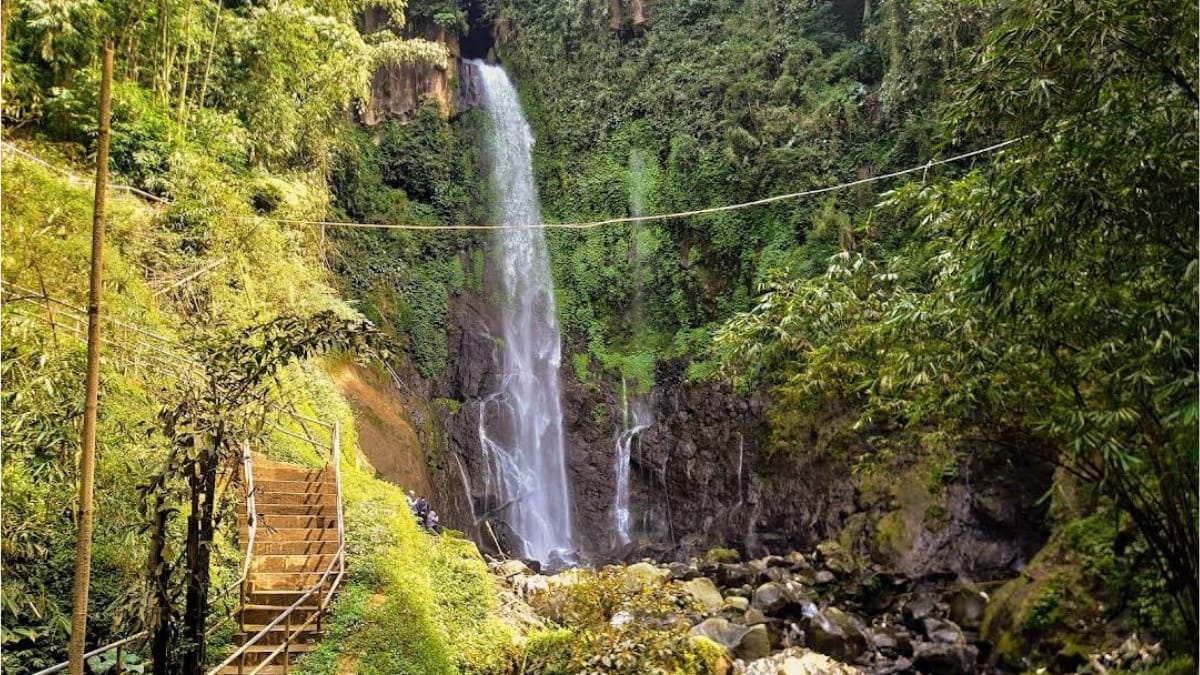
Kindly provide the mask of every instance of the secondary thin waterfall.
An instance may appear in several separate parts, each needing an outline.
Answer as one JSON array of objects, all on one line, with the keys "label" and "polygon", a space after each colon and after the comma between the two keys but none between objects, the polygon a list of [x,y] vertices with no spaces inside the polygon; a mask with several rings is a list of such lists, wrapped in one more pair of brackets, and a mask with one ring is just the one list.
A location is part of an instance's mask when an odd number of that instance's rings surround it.
[{"label": "secondary thin waterfall", "polygon": [[623,429],[617,436],[615,462],[616,484],[613,509],[616,541],[619,546],[630,542],[630,526],[631,522],[630,495],[631,448],[635,438],[651,424],[652,418],[648,408],[640,398],[629,399],[626,383],[623,377],[622,381],[623,417]]},{"label": "secondary thin waterfall", "polygon": [[[569,557],[573,539],[570,501],[568,492],[558,370],[561,356],[554,292],[542,228],[500,230],[496,237],[503,319],[503,391],[486,403],[479,431],[509,526],[523,540],[524,556],[546,562],[555,554]],[[523,116],[517,93],[502,68],[476,60],[470,62],[479,74],[484,107],[489,118],[487,137],[494,224],[528,226],[542,224],[531,164],[532,132]]]}]

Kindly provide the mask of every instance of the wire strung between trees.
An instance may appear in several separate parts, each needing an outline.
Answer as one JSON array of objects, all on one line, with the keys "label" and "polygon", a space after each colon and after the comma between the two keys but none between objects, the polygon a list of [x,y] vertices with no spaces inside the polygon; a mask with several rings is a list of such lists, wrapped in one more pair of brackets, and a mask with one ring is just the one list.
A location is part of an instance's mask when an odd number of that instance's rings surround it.
[{"label": "wire strung between trees", "polygon": [[[373,223],[277,218],[257,216],[238,217],[244,221],[354,228],[420,231],[483,231],[506,230],[561,229],[585,230],[605,226],[670,220],[738,210],[832,192],[919,172],[926,172],[931,168],[998,151],[1021,141],[1026,137],[1018,137],[993,144],[979,149],[905,169],[824,187],[773,196],[745,202],[671,213],[621,217],[579,222],[557,222],[538,224],[487,225],[450,224],[446,225],[428,225]],[[53,165],[5,141],[3,147],[59,172],[74,178],[68,170]],[[172,204],[171,200],[151,194],[130,186],[112,184],[112,188],[128,191],[159,203]]]},{"label": "wire strung between trees", "polygon": [[[46,168],[67,176],[69,180],[83,184],[91,185],[91,181],[75,174],[68,169],[53,164],[8,142],[3,142],[2,147]],[[114,190],[125,191],[151,201],[163,204],[172,204],[171,200],[153,194],[132,186],[127,185],[110,183],[107,187]]]},{"label": "wire strung between trees", "polygon": [[592,221],[533,224],[493,225],[433,225],[429,226],[406,224],[364,223],[294,219],[260,218],[272,222],[340,227],[407,230],[464,230],[473,231],[551,229],[591,229],[603,226],[669,220],[737,210],[831,192],[913,173],[927,171],[933,167],[996,151],[1019,142],[1023,137],[1004,141],[976,150],[940,160],[932,160],[923,165],[830,186],[792,193],[778,195],[741,203],[664,214],[618,217]]}]

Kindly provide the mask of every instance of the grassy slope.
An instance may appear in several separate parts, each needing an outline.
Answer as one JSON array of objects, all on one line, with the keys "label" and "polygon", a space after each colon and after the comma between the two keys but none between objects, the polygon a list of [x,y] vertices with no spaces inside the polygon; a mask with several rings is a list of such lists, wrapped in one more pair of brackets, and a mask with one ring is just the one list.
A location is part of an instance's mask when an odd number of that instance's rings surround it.
[{"label": "grassy slope", "polygon": [[[420,673],[503,672],[513,639],[495,617],[496,603],[485,564],[469,541],[424,535],[408,515],[401,489],[375,478],[375,472],[360,456],[352,411],[323,367],[310,363],[289,368],[278,387],[308,415],[342,420],[350,574],[337,604],[330,639],[309,661],[305,672]],[[5,443],[4,576],[24,583],[5,587],[5,672],[54,662],[61,655],[47,644],[66,644],[61,619],[69,609],[69,583],[30,571],[69,568],[73,547],[70,499],[75,484],[69,463],[76,434],[70,417],[24,390],[46,380],[36,366],[5,384],[17,398],[5,398],[5,413],[32,411],[61,435],[56,472],[44,472],[46,450],[33,441]],[[159,402],[136,380],[105,368],[100,463],[97,479],[98,520],[93,615],[96,642],[121,633],[123,593],[139,584],[146,553],[137,501],[126,497],[160,464],[164,447],[145,431],[153,427]],[[4,280],[36,288],[44,281],[50,294],[83,305],[91,218],[90,189],[69,184],[62,176],[6,154],[4,162]],[[105,305],[108,315],[169,336],[183,333],[182,318],[157,305],[144,271],[153,268],[154,243],[163,235],[159,215],[137,200],[118,196],[110,201]],[[43,324],[13,316],[17,303],[8,303],[4,315],[5,360],[27,357],[36,365],[41,354],[60,367],[67,400],[81,399],[81,346],[64,339],[56,347]],[[287,234],[265,225],[238,252],[249,261],[270,259],[319,281],[326,276]],[[221,285],[222,300],[231,316],[256,316],[294,303],[307,306],[337,301],[320,281],[299,291],[317,297],[296,299],[294,288],[282,289],[279,299],[268,293],[238,294]],[[274,458],[304,463],[322,462],[311,447],[278,433],[267,439],[267,452]],[[35,632],[25,642],[11,632],[18,624]],[[39,623],[30,611],[11,609],[23,602],[47,618]]]}]

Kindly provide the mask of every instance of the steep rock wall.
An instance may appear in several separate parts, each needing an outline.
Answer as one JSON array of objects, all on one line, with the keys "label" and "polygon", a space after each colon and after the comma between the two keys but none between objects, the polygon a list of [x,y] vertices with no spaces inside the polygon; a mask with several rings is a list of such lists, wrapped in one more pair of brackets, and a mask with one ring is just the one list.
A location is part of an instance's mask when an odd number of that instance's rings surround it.
[{"label": "steep rock wall", "polygon": [[[655,420],[633,445],[631,480],[634,543],[618,549],[613,540],[616,441],[621,420],[618,382],[579,382],[569,368],[563,368],[565,429],[568,437],[568,471],[581,552],[594,559],[634,558],[648,554],[660,559],[685,558],[716,546],[736,548],[752,555],[810,549],[821,541],[837,538],[869,560],[911,576],[946,575],[985,580],[1011,574],[1045,541],[1038,501],[1049,485],[1052,469],[1034,464],[1015,466],[1005,459],[1011,454],[972,449],[957,476],[941,485],[929,485],[929,467],[916,463],[883,476],[856,476],[848,462],[824,450],[828,425],[817,422],[811,431],[812,449],[789,456],[769,456],[763,400],[741,397],[719,385],[687,383],[682,362],[661,365],[649,401]],[[435,387],[437,395],[462,402],[455,413],[445,416],[449,468],[461,472],[456,489],[470,493],[475,519],[492,524],[479,541],[485,550],[511,552],[517,544],[503,526],[504,507],[492,490],[479,433],[481,402],[499,389],[500,368],[497,323],[491,307],[481,298],[465,294],[453,303],[449,368]]]}]

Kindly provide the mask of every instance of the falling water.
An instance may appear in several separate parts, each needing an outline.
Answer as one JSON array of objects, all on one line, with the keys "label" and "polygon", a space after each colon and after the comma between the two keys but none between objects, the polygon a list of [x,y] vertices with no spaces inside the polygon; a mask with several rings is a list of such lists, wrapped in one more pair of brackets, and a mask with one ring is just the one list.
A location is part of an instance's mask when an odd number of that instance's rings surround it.
[{"label": "falling water", "polygon": [[631,446],[638,434],[650,425],[652,418],[647,407],[641,399],[637,398],[630,400],[627,395],[626,381],[622,378],[623,428],[617,437],[615,459],[616,486],[613,509],[616,541],[619,546],[630,542],[630,490]]},{"label": "falling water", "polygon": [[[541,228],[500,230],[496,238],[503,312],[503,390],[482,405],[480,435],[490,464],[488,482],[494,481],[508,525],[523,540],[525,556],[546,562],[555,554],[568,557],[573,538],[566,472],[558,371],[560,364],[560,338],[545,240]],[[504,225],[538,225],[542,224],[531,166],[532,133],[522,114],[516,91],[502,68],[476,60],[469,62],[479,75],[484,106],[489,118],[487,140],[494,224]]]}]

